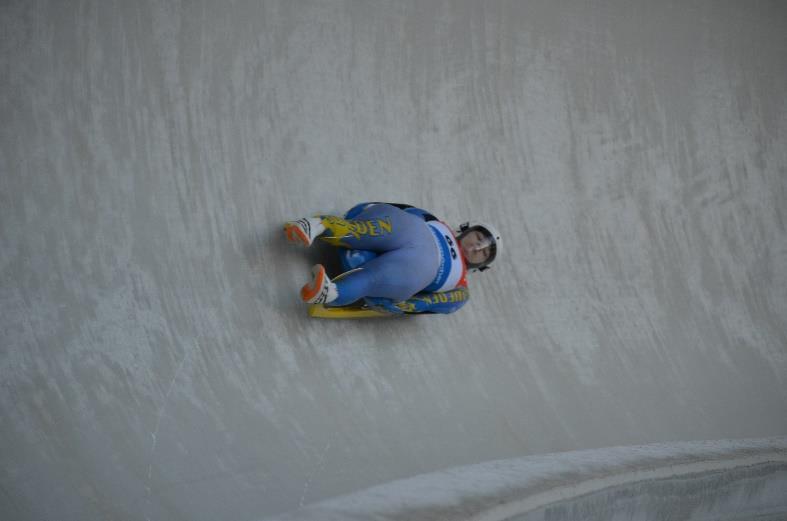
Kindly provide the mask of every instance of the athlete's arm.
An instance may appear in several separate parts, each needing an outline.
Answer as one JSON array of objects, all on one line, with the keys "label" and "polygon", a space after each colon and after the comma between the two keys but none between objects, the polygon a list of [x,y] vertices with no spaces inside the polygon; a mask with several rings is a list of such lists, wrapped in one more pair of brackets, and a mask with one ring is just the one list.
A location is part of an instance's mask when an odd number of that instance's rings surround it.
[{"label": "athlete's arm", "polygon": [[447,314],[455,312],[463,306],[469,298],[469,290],[465,287],[459,287],[452,290],[432,293],[420,293],[401,303],[397,303],[397,307],[406,313],[432,313]]},{"label": "athlete's arm", "polygon": [[395,302],[387,298],[365,297],[367,304],[375,309],[393,314],[447,314],[455,312],[463,306],[469,298],[469,290],[465,287],[460,287],[449,291],[430,293],[420,293],[402,302]]}]

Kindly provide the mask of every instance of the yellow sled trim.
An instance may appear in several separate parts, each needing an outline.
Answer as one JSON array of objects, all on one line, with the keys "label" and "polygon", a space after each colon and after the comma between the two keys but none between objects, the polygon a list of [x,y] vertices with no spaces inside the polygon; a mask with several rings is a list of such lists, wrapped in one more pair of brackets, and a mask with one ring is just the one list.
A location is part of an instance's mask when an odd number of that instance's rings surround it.
[{"label": "yellow sled trim", "polygon": [[310,317],[318,318],[339,319],[373,318],[393,316],[391,314],[369,309],[334,307],[326,307],[321,304],[313,304],[308,306],[308,313]]}]

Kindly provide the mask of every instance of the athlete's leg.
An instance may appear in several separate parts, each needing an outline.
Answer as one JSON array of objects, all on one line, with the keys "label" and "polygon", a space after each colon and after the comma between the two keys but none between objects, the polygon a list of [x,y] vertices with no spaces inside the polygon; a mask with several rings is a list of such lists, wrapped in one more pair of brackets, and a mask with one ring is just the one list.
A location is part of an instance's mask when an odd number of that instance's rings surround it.
[{"label": "athlete's leg", "polygon": [[285,235],[289,241],[309,246],[318,238],[333,245],[353,249],[360,249],[378,251],[387,251],[404,246],[410,234],[408,229],[419,224],[423,225],[423,221],[396,207],[380,203],[370,206],[359,212],[354,212],[355,217],[351,219],[332,215],[323,215],[290,221],[284,224]]},{"label": "athlete's leg", "polygon": [[284,224],[285,234],[288,240],[310,246],[316,238],[334,245],[356,250],[367,250],[377,252],[391,251],[408,245],[419,235],[423,236],[429,233],[423,220],[394,206],[382,203],[375,203],[358,212],[354,212],[355,216],[351,219],[330,215],[324,215],[290,221]]},{"label": "athlete's leg", "polygon": [[430,251],[417,248],[405,248],[384,253],[365,263],[362,267],[348,272],[334,279],[338,297],[330,303],[334,306],[346,305],[366,296],[388,298],[398,302],[409,298],[424,288],[433,280],[439,264],[439,258],[429,255]]},{"label": "athlete's leg", "polygon": [[365,250],[377,252],[385,252],[401,248],[411,244],[420,237],[430,233],[423,220],[394,206],[380,203],[369,206],[353,218],[349,219],[333,216],[321,216],[326,230],[320,237],[320,239],[335,245],[357,250]]}]

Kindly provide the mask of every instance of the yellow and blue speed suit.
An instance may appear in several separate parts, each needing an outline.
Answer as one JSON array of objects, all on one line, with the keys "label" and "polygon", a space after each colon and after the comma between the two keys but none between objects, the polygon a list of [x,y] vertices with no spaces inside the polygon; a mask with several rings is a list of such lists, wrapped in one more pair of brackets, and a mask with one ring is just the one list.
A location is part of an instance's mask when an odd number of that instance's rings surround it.
[{"label": "yellow and blue speed suit", "polygon": [[339,297],[329,305],[336,306],[348,305],[362,298],[372,307],[394,313],[451,313],[462,307],[468,299],[465,262],[452,230],[428,212],[411,206],[382,203],[362,203],[352,208],[341,219],[323,215],[326,230],[321,238],[342,248],[340,258],[345,272],[334,279]]}]

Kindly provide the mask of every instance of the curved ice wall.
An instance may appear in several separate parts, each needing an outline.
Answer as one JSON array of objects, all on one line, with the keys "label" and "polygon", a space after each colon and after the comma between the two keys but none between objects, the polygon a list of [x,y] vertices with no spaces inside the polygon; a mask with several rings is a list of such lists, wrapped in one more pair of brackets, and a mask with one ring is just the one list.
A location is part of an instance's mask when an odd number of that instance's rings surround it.
[{"label": "curved ice wall", "polygon": [[439,519],[488,521],[597,520],[622,519],[720,520],[745,519],[784,519],[787,515],[787,437],[769,439],[674,443],[577,451],[490,462],[445,470],[389,483],[303,508],[269,521],[397,520],[420,521]]}]

